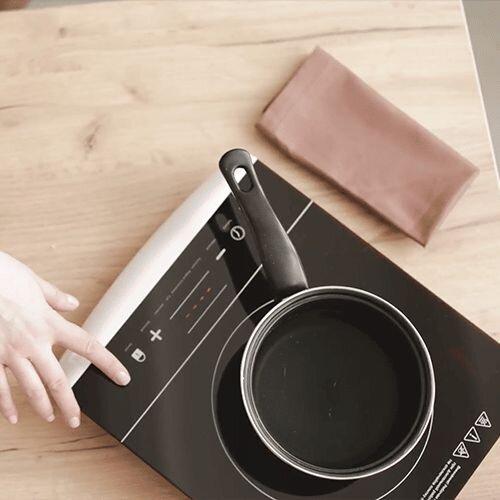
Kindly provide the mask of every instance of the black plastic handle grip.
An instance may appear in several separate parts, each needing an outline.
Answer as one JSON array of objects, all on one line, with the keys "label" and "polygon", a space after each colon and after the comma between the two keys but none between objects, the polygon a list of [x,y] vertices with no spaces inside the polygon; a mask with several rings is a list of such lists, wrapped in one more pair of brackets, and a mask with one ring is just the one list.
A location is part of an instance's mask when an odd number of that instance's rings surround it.
[{"label": "black plastic handle grip", "polygon": [[[219,161],[219,167],[240,207],[248,220],[253,231],[255,240],[265,273],[277,298],[284,298],[304,289],[308,288],[307,280],[299,257],[293,245],[278,219],[263,191],[254,169],[250,154],[244,149],[234,149],[225,153]],[[244,169],[248,178],[241,185],[235,177],[235,173],[238,168]]]}]

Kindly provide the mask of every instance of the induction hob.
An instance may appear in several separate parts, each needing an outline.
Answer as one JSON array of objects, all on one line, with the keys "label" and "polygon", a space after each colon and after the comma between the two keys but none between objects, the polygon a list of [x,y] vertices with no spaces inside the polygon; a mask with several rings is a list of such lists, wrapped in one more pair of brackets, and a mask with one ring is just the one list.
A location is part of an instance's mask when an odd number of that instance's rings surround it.
[{"label": "induction hob", "polygon": [[129,369],[133,380],[126,388],[118,387],[76,354],[66,353],[61,361],[84,412],[147,463],[191,497],[198,498],[454,498],[499,436],[500,406],[498,395],[500,363],[500,349],[496,342],[257,160],[256,170],[269,200],[300,254],[311,287],[334,284],[362,288],[385,298],[405,313],[420,332],[429,349],[433,361],[437,388],[434,415],[420,443],[401,463],[377,475],[353,481],[335,481],[311,477],[284,464],[260,443],[247,419],[239,391],[239,364],[245,344],[258,321],[274,303],[244,218],[237,207],[222,176],[217,172],[162,225],[117,279],[85,323]]}]

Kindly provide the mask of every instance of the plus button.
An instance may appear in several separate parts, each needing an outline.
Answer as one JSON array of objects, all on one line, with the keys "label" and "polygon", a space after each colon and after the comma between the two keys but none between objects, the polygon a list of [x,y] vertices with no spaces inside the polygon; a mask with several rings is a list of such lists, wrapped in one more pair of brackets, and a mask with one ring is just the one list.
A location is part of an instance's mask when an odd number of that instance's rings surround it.
[{"label": "plus button", "polygon": [[156,331],[152,330],[150,330],[151,338],[151,342],[153,342],[156,340],[160,340],[160,341],[164,338],[162,337],[161,336],[161,329],[157,329]]}]

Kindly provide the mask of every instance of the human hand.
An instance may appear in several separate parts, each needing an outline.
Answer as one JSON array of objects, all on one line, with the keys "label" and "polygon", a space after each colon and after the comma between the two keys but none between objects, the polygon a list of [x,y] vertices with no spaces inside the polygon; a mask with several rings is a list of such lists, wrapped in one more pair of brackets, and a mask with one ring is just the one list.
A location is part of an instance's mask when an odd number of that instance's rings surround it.
[{"label": "human hand", "polygon": [[61,316],[59,312],[75,310],[79,304],[76,298],[59,290],[53,285],[39,277],[29,268],[6,253],[0,252],[0,411],[13,425],[18,419],[17,410],[12,397],[6,374],[6,366],[10,369],[35,410],[41,417],[50,422],[55,418],[53,408],[47,392],[48,390],[70,427],[77,427],[80,423],[80,409],[60,364],[52,351],[52,346],[58,344],[86,358],[115,382],[120,385],[127,385],[131,378],[127,370],[114,355],[98,342],[94,336]]}]

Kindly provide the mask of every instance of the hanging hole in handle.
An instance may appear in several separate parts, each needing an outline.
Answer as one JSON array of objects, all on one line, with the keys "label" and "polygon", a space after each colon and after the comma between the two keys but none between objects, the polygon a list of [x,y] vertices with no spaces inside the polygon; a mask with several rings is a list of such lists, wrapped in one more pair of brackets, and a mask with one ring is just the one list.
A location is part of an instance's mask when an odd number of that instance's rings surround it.
[{"label": "hanging hole in handle", "polygon": [[239,166],[234,169],[233,176],[241,192],[248,192],[252,189],[253,185],[252,181],[246,170],[244,166]]}]

